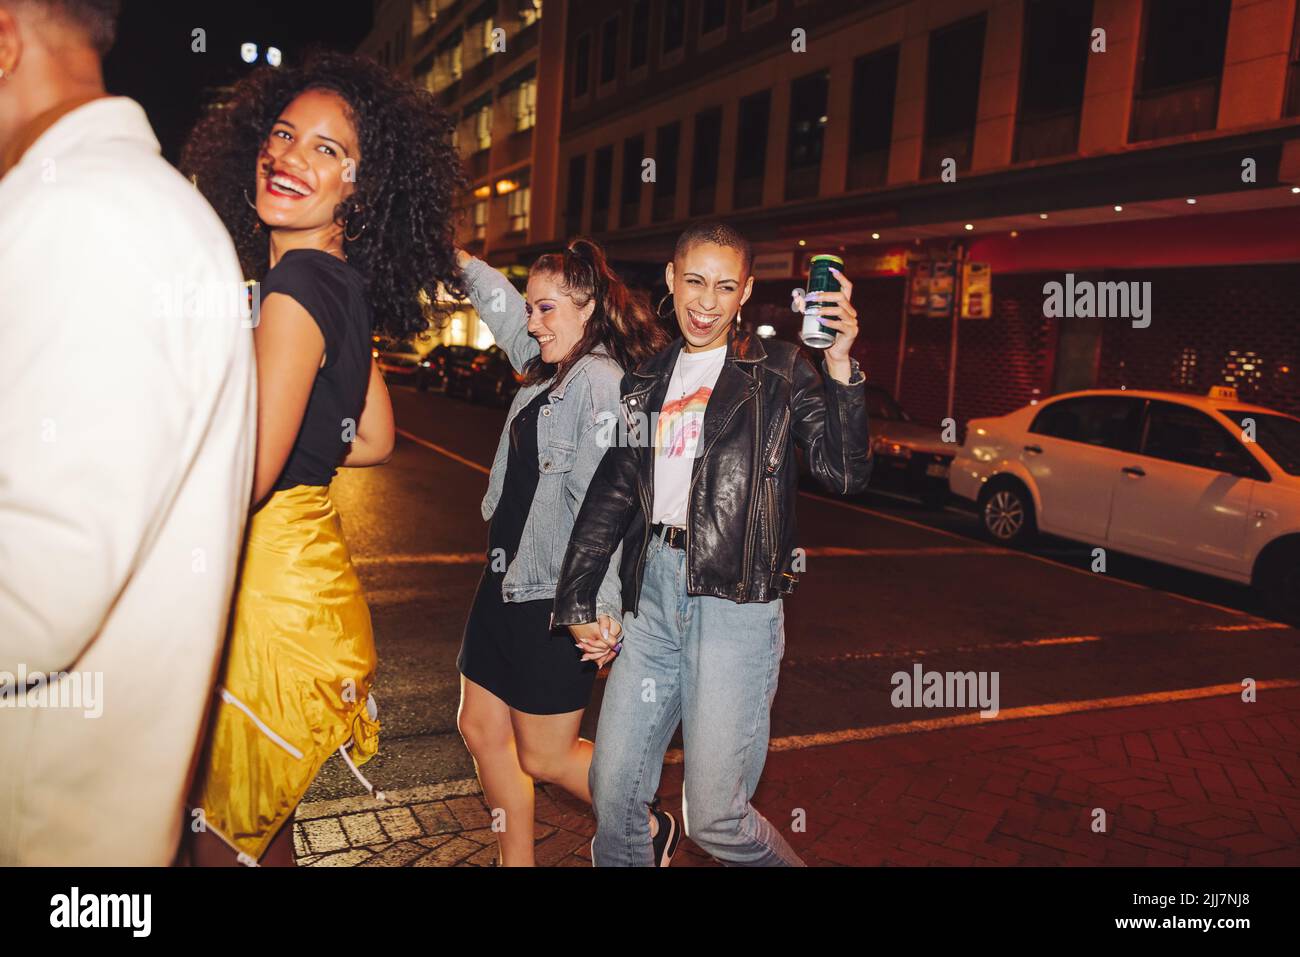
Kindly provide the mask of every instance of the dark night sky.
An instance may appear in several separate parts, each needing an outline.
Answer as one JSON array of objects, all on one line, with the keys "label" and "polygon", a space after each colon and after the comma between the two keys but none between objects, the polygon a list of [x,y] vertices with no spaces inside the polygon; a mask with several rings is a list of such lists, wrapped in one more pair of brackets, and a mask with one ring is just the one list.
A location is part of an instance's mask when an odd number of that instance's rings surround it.
[{"label": "dark night sky", "polygon": [[[144,105],[169,161],[176,163],[183,142],[211,88],[232,81],[252,68],[240,59],[241,43],[256,42],[262,52],[269,44],[281,48],[285,63],[297,63],[312,46],[351,51],[366,36],[372,23],[370,0],[344,0],[326,3],[300,0],[222,0],[216,3],[187,0],[124,0],[116,45],[105,60],[105,82],[110,93],[130,96]],[[191,52],[193,29],[205,29],[207,53]]]}]

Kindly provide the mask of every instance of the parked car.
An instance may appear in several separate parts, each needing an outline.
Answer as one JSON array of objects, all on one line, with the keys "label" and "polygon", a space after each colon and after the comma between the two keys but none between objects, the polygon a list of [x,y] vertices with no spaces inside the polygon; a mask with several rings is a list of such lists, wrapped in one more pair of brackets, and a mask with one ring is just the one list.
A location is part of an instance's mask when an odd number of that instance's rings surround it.
[{"label": "parked car", "polygon": [[428,353],[420,363],[416,376],[416,386],[419,391],[433,390],[438,391],[447,389],[448,384],[449,368],[453,365],[459,364],[467,367],[479,350],[463,345],[438,345]]},{"label": "parked car", "polygon": [[454,346],[447,349],[443,362],[445,389],[447,395],[470,399],[470,381],[472,377],[473,364],[483,351],[470,346]]},{"label": "parked car", "polygon": [[414,382],[420,367],[422,356],[413,339],[398,340],[377,335],[373,337],[372,354],[375,358],[381,371],[388,382]]},{"label": "parked car", "polygon": [[494,344],[476,356],[471,362],[466,397],[472,402],[508,406],[520,388],[521,377],[516,373],[504,350]]},{"label": "parked car", "polygon": [[915,422],[887,390],[878,386],[866,385],[866,398],[874,461],[871,478],[872,487],[902,492],[918,497],[929,507],[942,507],[949,497],[948,479],[950,466],[957,449],[956,442],[944,442],[940,428]]},{"label": "parked car", "polygon": [[1206,397],[1164,392],[1096,390],[1064,394],[1000,417],[972,420],[950,471],[952,493],[976,504],[987,535],[1004,544],[1021,543],[1041,531],[1255,586],[1283,620],[1300,623],[1300,418],[1238,401],[1235,390],[1216,388]]}]

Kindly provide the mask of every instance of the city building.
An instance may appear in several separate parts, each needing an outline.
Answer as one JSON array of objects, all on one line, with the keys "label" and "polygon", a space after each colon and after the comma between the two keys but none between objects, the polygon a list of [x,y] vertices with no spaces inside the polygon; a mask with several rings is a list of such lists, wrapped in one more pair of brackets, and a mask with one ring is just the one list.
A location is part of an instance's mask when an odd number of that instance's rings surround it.
[{"label": "city building", "polygon": [[[520,161],[496,140],[462,142],[487,209],[472,220],[483,254],[497,266],[525,265],[578,233],[597,238],[627,277],[663,295],[662,268],[683,225],[702,216],[721,216],[741,228],[756,245],[755,291],[743,319],[792,339],[798,327],[789,302],[812,252],[842,255],[864,328],[858,346],[871,379],[895,389],[916,418],[932,422],[1005,412],[1045,394],[1094,385],[1206,391],[1211,385],[1234,384],[1245,398],[1300,413],[1300,29],[1295,0],[558,0],[547,3],[540,48],[465,81],[430,80],[477,137],[483,127],[470,122],[491,86],[492,123],[505,111],[500,86],[526,60],[540,70],[534,152]],[[1147,320],[1126,314],[1107,318],[1057,318],[1047,313],[1049,283],[1149,292]],[[963,290],[914,302],[909,278],[932,262],[987,266],[970,318],[958,319]],[[510,230],[494,181],[527,169],[535,202],[525,231]],[[460,36],[462,62],[478,39],[467,23],[483,7],[448,3],[438,38]],[[427,43],[398,57],[397,69],[428,61]]]}]

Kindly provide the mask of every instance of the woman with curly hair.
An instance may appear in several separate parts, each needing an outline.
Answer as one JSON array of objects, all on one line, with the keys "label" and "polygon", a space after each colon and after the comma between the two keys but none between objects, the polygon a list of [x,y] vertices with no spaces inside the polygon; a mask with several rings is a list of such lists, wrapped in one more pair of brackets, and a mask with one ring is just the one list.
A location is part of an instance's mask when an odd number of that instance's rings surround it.
[{"label": "woman with curly hair", "polygon": [[193,787],[191,861],[200,864],[293,864],[290,818],[327,757],[338,750],[371,793],[357,767],[376,752],[379,727],[370,694],[377,664],[370,615],[328,490],[337,467],[382,465],[393,453],[394,425],[389,397],[371,351],[377,316],[389,334],[404,335],[427,327],[426,307],[441,286],[462,293],[453,240],[453,198],[463,182],[447,119],[429,95],[362,59],[327,54],[298,69],[262,70],[237,83],[230,100],[197,124],[181,165],[217,210],[235,240],[247,276],[261,280],[260,316],[253,330],[258,370],[258,426],[253,505],[207,747]]},{"label": "woman with curly hair", "polygon": [[[621,596],[616,560],[599,586],[598,630],[576,642],[564,629],[551,629],[551,611],[565,547],[591,479],[607,450],[627,432],[618,428],[623,375],[666,345],[668,338],[644,297],[633,293],[609,267],[598,245],[578,238],[562,253],[542,255],[530,269],[526,300],[511,294],[498,306],[472,290],[471,299],[523,380],[500,438],[481,512],[489,524],[487,560],[466,626],[457,665],[462,675],[458,727],[472,755],[494,822],[502,866],[528,866],[534,863],[534,780],[556,783],[588,803],[592,743],[578,734],[598,668],[612,659],[621,629]],[[658,863],[668,864],[680,833],[670,814],[654,809],[649,821]],[[472,279],[489,266],[465,257],[466,275]]]}]

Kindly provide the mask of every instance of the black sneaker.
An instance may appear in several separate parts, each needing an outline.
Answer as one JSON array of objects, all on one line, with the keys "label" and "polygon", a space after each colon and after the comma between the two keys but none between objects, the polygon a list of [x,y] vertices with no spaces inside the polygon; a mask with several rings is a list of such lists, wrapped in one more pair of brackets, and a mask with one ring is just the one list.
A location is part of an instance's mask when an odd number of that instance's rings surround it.
[{"label": "black sneaker", "polygon": [[659,810],[659,802],[657,798],[651,805],[651,811],[657,821],[658,829],[652,840],[655,867],[669,867],[676,852],[680,839],[680,832],[675,819],[669,812]]}]

